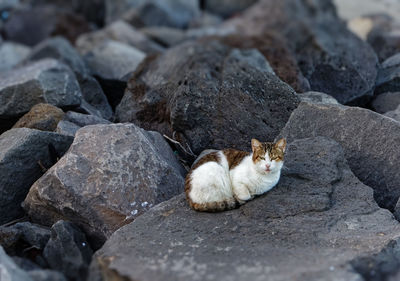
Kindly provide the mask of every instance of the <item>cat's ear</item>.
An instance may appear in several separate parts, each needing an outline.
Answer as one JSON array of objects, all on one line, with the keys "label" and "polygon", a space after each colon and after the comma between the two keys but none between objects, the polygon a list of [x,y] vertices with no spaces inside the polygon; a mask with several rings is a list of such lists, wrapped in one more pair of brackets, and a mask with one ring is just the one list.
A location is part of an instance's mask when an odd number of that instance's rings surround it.
[{"label": "cat's ear", "polygon": [[279,149],[283,152],[285,152],[286,146],[286,140],[287,139],[283,138],[279,140],[275,143],[275,147]]},{"label": "cat's ear", "polygon": [[262,143],[256,139],[252,139],[251,141],[252,151],[254,152],[260,148],[262,147]]}]

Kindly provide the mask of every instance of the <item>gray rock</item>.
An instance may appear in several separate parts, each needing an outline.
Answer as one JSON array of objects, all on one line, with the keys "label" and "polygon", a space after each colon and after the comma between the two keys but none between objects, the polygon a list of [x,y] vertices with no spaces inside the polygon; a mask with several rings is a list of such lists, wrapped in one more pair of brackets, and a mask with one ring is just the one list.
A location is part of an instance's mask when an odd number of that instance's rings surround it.
[{"label": "gray rock", "polygon": [[68,136],[74,137],[76,133],[81,127],[69,121],[63,120],[61,120],[58,124],[56,130],[57,133]]},{"label": "gray rock", "polygon": [[378,74],[376,85],[375,94],[379,94],[387,92],[396,92],[400,91],[400,53],[389,58],[383,62]]},{"label": "gray rock", "polygon": [[[53,133],[24,128],[10,130],[4,133],[0,137],[0,204],[1,208],[0,219],[0,225],[17,218],[22,214],[22,210],[19,205],[23,201],[31,186],[43,173],[38,163],[39,161],[43,166],[47,168],[54,164],[56,157],[62,155],[69,147],[72,142],[72,138]],[[56,153],[59,155],[52,155]]]},{"label": "gray rock", "polygon": [[379,208],[373,198],[372,189],[360,182],[354,175],[346,163],[343,151],[337,143],[329,139],[318,137],[294,141],[289,145],[285,158],[285,169],[278,185],[268,193],[258,197],[235,210],[218,213],[202,213],[193,211],[188,205],[183,194],[160,204],[138,218],[132,223],[116,231],[92,259],[90,280],[109,280],[98,275],[141,281],[174,280],[219,280],[223,281],[250,280],[364,280],[352,267],[351,262],[358,257],[378,252],[399,235],[400,226],[389,211]]},{"label": "gray rock", "polygon": [[30,260],[26,258],[22,258],[17,256],[13,256],[12,258],[14,262],[15,262],[17,266],[26,271],[36,270],[40,270],[41,268],[40,266]]},{"label": "gray rock", "polygon": [[80,129],[75,136],[74,142],[66,155],[31,187],[30,191],[24,203],[24,207],[33,219],[47,225],[60,219],[66,219],[76,223],[80,227],[99,245],[116,230],[149,209],[152,205],[162,202],[183,191],[183,178],[181,172],[175,168],[180,166],[166,142],[154,141],[154,133],[149,133],[131,124],[114,124],[112,125],[93,125]]},{"label": "gray rock", "polygon": [[27,128],[36,129],[44,131],[55,131],[58,123],[64,116],[64,112],[59,108],[49,104],[40,103],[33,106],[30,111],[23,116],[18,121],[12,128],[23,128],[23,127]]},{"label": "gray rock", "polygon": [[391,111],[385,113],[384,115],[393,119],[400,122],[400,104],[395,110]]},{"label": "gray rock", "polygon": [[71,122],[79,126],[80,127],[89,126],[87,125],[106,124],[111,124],[111,122],[107,120],[100,118],[96,116],[92,115],[83,114],[71,111],[67,112],[64,118],[64,120]]},{"label": "gray rock", "polygon": [[28,272],[29,276],[31,277],[33,281],[67,281],[66,277],[62,274],[59,272],[52,270],[33,270]]},{"label": "gray rock", "polygon": [[185,32],[180,29],[162,26],[161,27],[155,26],[151,27],[147,27],[140,29],[141,32],[156,42],[163,46],[168,47],[176,45],[182,42],[186,39]]},{"label": "gray rock", "polygon": [[86,54],[96,47],[104,43],[105,41],[112,40],[127,44],[140,50],[145,53],[156,53],[163,52],[164,48],[152,41],[143,34],[124,21],[119,20],[107,26],[103,29],[89,33],[83,34],[78,38],[76,42],[76,46],[79,52],[84,55]]},{"label": "gray rock", "polygon": [[200,15],[192,19],[189,24],[189,29],[200,28],[211,27],[216,26],[222,23],[223,19],[220,17],[216,15],[203,11],[202,11]]},{"label": "gray rock", "polygon": [[127,77],[133,72],[146,56],[146,54],[135,48],[123,43],[109,40],[91,50],[84,58],[87,64],[91,70],[92,74],[106,80],[112,80],[127,81]]},{"label": "gray rock", "polygon": [[311,91],[307,92],[299,94],[299,99],[300,97],[301,101],[318,104],[339,104],[336,99],[331,96],[324,93],[318,92]]},{"label": "gray rock", "polygon": [[185,28],[193,17],[197,16],[200,12],[198,1],[194,0],[106,0],[106,22],[110,23],[124,15],[130,8],[134,11],[134,17],[130,19],[136,24],[143,26],[165,26],[181,28]]},{"label": "gray rock", "polygon": [[209,147],[218,149],[230,147],[246,149],[251,138],[272,139],[277,135],[286,122],[292,110],[297,107],[299,101],[293,90],[273,74],[268,63],[262,55],[256,50],[241,50],[230,48],[215,41],[208,41],[188,42],[170,49],[161,56],[145,65],[142,70],[130,80],[124,97],[116,110],[116,118],[122,122],[132,122],[144,128],[161,132],[180,141],[184,147],[188,146],[197,154]]},{"label": "gray rock", "polygon": [[59,221],[53,225],[51,229],[51,237],[44,250],[43,254],[49,265],[52,269],[60,271],[70,280],[86,280],[87,272],[93,252],[89,244],[86,239],[85,234],[80,231],[80,229],[70,222],[63,221]]},{"label": "gray rock", "polygon": [[6,42],[2,43],[0,39],[0,71],[4,71],[12,69],[14,67],[24,60],[28,55],[30,51],[30,48],[26,46],[19,44],[11,42]]},{"label": "gray rock", "polygon": [[290,142],[295,139],[299,139],[312,136],[323,136],[330,137],[337,141],[343,146],[348,163],[355,175],[365,184],[374,189],[374,197],[380,206],[393,211],[396,203],[400,195],[400,189],[398,184],[400,181],[400,175],[397,170],[400,164],[400,151],[397,146],[400,141],[400,123],[369,110],[355,107],[301,103],[299,107],[293,112],[288,122],[280,134]]},{"label": "gray rock", "polygon": [[384,113],[395,110],[400,104],[400,92],[388,92],[379,95],[372,101],[371,106],[373,110],[379,113]]},{"label": "gray rock", "polygon": [[226,25],[235,27],[239,34],[250,34],[256,36],[262,36],[265,30],[281,34],[290,48],[295,54],[300,68],[303,74],[309,81],[311,90],[326,93],[332,96],[341,104],[365,104],[372,95],[377,73],[377,56],[371,47],[347,29],[346,25],[338,17],[334,6],[331,0],[313,1],[283,0],[285,1],[261,0],[246,10],[243,14],[228,21]]},{"label": "gray rock", "polygon": [[79,85],[73,72],[65,65],[53,59],[47,59],[1,74],[0,75],[0,119],[13,120],[28,112],[35,104],[42,103],[47,103],[59,107],[71,107],[79,105],[82,97]]},{"label": "gray rock", "polygon": [[252,5],[253,4],[257,2],[257,0],[205,0],[204,9],[214,14],[216,14],[225,17],[225,18],[237,13],[241,12]]},{"label": "gray rock", "polygon": [[28,274],[28,273],[19,268],[14,262],[4,251],[1,245],[0,246],[0,280],[13,281],[33,281],[33,280]]}]

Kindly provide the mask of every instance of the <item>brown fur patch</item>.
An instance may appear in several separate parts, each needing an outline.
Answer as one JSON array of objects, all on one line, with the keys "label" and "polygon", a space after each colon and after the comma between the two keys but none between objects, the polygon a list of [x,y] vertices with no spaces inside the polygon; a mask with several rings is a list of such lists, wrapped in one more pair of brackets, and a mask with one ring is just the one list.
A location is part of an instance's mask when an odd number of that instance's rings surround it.
[{"label": "brown fur patch", "polygon": [[267,142],[262,143],[258,142],[259,146],[253,146],[253,156],[252,158],[255,163],[261,160],[268,151],[269,158],[272,160],[279,161],[283,161],[284,157],[284,150],[286,145],[286,141],[284,140],[283,139],[284,144],[283,147],[279,147],[278,143],[279,141],[277,143]]},{"label": "brown fur patch", "polygon": [[229,167],[229,169],[233,169],[234,168],[241,163],[241,161],[247,156],[251,154],[248,152],[232,149],[224,149],[223,152],[227,159]]}]

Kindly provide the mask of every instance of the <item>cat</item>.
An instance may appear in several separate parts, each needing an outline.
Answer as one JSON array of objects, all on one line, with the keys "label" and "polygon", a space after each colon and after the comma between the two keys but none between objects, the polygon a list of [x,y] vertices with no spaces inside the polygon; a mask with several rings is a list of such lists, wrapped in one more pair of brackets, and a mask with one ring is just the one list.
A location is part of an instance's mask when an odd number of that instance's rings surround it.
[{"label": "cat", "polygon": [[215,212],[233,209],[250,200],[256,195],[262,194],[270,190],[278,183],[283,165],[284,157],[284,153],[286,149],[286,139],[280,139],[276,143],[266,142],[262,143],[256,139],[251,139],[252,153],[231,149],[216,151],[207,154],[199,159],[193,166],[187,175],[185,181],[185,193],[190,206],[196,211]]}]

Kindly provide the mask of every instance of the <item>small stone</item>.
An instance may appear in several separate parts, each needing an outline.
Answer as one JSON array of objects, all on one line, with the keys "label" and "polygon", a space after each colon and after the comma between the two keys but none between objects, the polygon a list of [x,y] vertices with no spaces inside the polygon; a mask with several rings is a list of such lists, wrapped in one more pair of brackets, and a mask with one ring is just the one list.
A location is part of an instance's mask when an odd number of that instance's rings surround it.
[{"label": "small stone", "polygon": [[387,92],[389,93],[384,93],[377,96],[372,102],[371,106],[373,110],[379,113],[385,113],[390,111],[394,111],[400,104],[400,92]]}]

